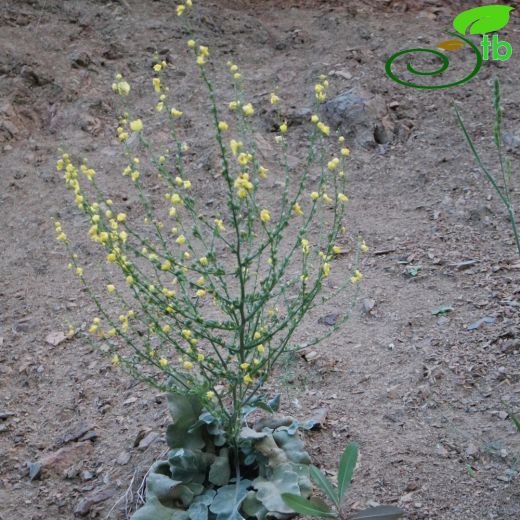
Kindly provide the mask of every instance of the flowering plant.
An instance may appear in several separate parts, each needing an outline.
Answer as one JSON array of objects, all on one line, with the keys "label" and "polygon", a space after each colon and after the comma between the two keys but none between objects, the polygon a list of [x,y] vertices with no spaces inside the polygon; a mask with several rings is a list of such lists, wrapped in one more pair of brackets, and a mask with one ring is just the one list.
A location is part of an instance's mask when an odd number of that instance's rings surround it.
[{"label": "flowering plant", "polygon": [[[208,217],[197,196],[197,180],[180,123],[184,114],[174,103],[166,85],[169,63],[155,59],[151,84],[156,97],[155,110],[168,126],[174,149],[158,149],[147,122],[127,108],[132,86],[118,73],[112,88],[124,104],[117,130],[126,161],[121,174],[131,182],[142,207],[124,211],[104,193],[94,169],[64,153],[56,164],[79,207],[90,223],[88,235],[104,252],[107,265],[106,294],[101,296],[93,287],[61,223],[55,222],[57,239],[65,243],[70,255],[69,268],[74,271],[99,310],[88,329],[89,336],[112,361],[136,378],[170,394],[174,434],[187,437],[202,424],[209,429],[203,436],[217,435],[211,449],[225,444],[233,453],[237,486],[240,479],[239,460],[246,444],[259,437],[243,435],[244,419],[255,409],[274,410],[278,401],[268,401],[262,389],[282,355],[317,344],[340,328],[348,318],[351,307],[347,307],[327,333],[308,338],[304,345],[290,342],[304,316],[319,305],[334,301],[343,290],[357,285],[363,274],[357,269],[329,284],[336,255],[342,254],[347,240],[343,220],[347,201],[345,172],[350,151],[340,135],[333,141],[330,128],[319,116],[319,106],[327,97],[328,82],[323,75],[315,86],[316,113],[312,117],[308,151],[304,163],[296,168],[289,166],[288,151],[290,138],[289,125],[279,116],[275,157],[263,164],[258,151],[252,124],[255,108],[245,97],[239,66],[228,61],[234,95],[224,109],[217,99],[208,71],[209,48],[191,39],[187,42],[208,93],[220,167],[215,178],[215,192],[224,196],[224,202]],[[149,195],[154,188],[148,181],[151,171],[157,175],[166,204],[153,204]],[[277,202],[268,202],[270,175],[283,180]],[[360,238],[350,250],[357,266],[359,253],[369,250]],[[282,101],[274,91],[268,101],[276,108]],[[189,449],[177,440],[168,441],[174,450]],[[177,9],[179,16],[192,6],[188,0]],[[206,441],[194,449],[209,449]],[[336,148],[336,153],[329,155],[329,148]]]}]

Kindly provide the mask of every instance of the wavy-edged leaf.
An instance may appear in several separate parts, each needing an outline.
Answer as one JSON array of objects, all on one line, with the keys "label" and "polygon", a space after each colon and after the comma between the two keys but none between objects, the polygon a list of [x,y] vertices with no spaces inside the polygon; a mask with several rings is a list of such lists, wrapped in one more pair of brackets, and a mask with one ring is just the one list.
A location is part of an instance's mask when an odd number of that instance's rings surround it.
[{"label": "wavy-edged leaf", "polygon": [[343,453],[340,460],[338,474],[338,493],[340,500],[343,498],[351,482],[356,465],[358,456],[358,445],[355,443],[348,444]]},{"label": "wavy-edged leaf", "polygon": [[464,11],[457,16],[453,22],[453,26],[457,32],[464,35],[469,27],[469,34],[483,34],[495,32],[506,26],[509,21],[510,13],[514,8],[509,6],[501,5],[488,5],[474,8]]},{"label": "wavy-edged leaf", "polygon": [[309,516],[316,516],[328,518],[334,518],[338,516],[335,513],[331,511],[327,504],[316,498],[309,500],[297,495],[286,493],[282,493],[282,498],[287,505],[296,512],[302,514]]},{"label": "wavy-edged leaf", "polygon": [[318,486],[334,503],[338,511],[340,507],[340,499],[337,490],[323,472],[321,472],[315,465],[311,465],[309,469],[311,478]]},{"label": "wavy-edged leaf", "polygon": [[394,506],[383,506],[385,505],[367,509],[359,512],[352,517],[352,520],[397,520],[401,518],[405,513],[404,511]]}]

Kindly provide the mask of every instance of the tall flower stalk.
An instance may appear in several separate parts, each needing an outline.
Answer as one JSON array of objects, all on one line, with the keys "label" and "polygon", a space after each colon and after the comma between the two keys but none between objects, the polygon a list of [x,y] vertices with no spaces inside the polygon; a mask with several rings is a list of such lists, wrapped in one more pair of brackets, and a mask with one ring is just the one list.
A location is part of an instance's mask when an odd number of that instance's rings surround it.
[{"label": "tall flower stalk", "polygon": [[[131,84],[118,73],[112,88],[123,104],[116,132],[126,160],[121,173],[134,188],[140,205],[125,212],[117,208],[119,204],[104,193],[94,169],[64,152],[56,165],[89,223],[88,237],[105,253],[106,294],[101,294],[91,281],[61,223],[55,223],[58,240],[64,243],[70,255],[70,266],[99,310],[88,328],[88,338],[117,364],[137,379],[164,391],[198,395],[207,410],[221,421],[230,445],[236,448],[245,413],[252,408],[270,408],[263,388],[282,355],[315,345],[338,330],[349,317],[362,273],[357,269],[359,253],[369,250],[362,239],[350,240],[344,227],[349,151],[342,136],[333,137],[330,128],[319,116],[319,106],[327,97],[328,81],[322,76],[315,86],[316,113],[312,115],[308,150],[304,162],[296,168],[289,165],[288,154],[291,132],[282,117],[275,138],[276,152],[264,165],[257,150],[252,122],[256,109],[243,92],[241,73],[236,63],[228,62],[233,98],[225,104],[218,99],[207,69],[209,48],[191,39],[187,42],[207,91],[219,165],[212,190],[224,194],[225,204],[213,209],[214,215],[208,215],[198,188],[182,122],[184,116],[166,86],[169,64],[156,59],[151,85],[156,97],[155,110],[169,130],[172,147],[158,148],[150,125],[130,109]],[[334,302],[348,287],[353,287],[352,300],[328,332],[307,338],[304,344],[293,341],[296,330],[307,314],[320,305]],[[336,269],[336,257],[341,253],[350,253],[354,272],[336,274],[333,284],[328,281]],[[152,172],[166,203],[157,204],[151,200],[149,176]],[[268,187],[270,175],[284,181],[276,194]],[[275,109],[282,101],[274,91],[268,100]],[[192,3],[185,2],[177,14],[184,16]]]}]

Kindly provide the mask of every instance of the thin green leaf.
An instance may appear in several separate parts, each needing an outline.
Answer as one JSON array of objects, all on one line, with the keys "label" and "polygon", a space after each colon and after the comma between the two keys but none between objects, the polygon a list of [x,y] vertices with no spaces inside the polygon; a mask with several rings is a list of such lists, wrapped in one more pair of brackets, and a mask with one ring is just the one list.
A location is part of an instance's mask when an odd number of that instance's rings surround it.
[{"label": "thin green leaf", "polygon": [[510,414],[511,419],[519,432],[520,432],[520,420],[515,416],[516,415]]},{"label": "thin green leaf", "polygon": [[457,119],[460,126],[463,132],[467,142],[476,161],[479,166],[488,180],[492,185],[504,204],[508,207],[509,206],[507,198],[504,195],[495,178],[484,165],[480,157],[470,136],[464,123],[456,106],[454,106]]},{"label": "thin green leaf", "polygon": [[352,520],[396,520],[402,517],[405,513],[404,511],[394,506],[377,506],[379,507],[370,508],[362,511],[356,514],[352,518]]},{"label": "thin green leaf", "polygon": [[318,499],[314,498],[315,499],[308,500],[300,496],[288,493],[283,493],[281,496],[285,503],[296,512],[302,514],[309,516],[316,516],[330,518],[334,518],[338,516],[335,513],[331,511],[327,505]]},{"label": "thin green leaf", "polygon": [[341,502],[351,482],[354,470],[356,466],[358,454],[358,445],[355,443],[349,443],[345,449],[340,459],[338,477],[338,494]]},{"label": "thin green leaf", "polygon": [[338,511],[340,507],[340,499],[337,490],[327,477],[315,466],[311,464],[310,468],[310,475],[312,479],[318,486],[334,503]]}]

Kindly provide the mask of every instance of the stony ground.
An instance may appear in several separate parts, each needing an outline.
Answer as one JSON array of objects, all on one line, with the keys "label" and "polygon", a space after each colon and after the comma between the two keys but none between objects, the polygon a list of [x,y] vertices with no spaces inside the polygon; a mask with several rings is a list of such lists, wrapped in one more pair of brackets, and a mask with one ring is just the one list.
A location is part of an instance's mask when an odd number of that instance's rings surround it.
[{"label": "stony ground", "polygon": [[[519,262],[506,215],[471,158],[454,118],[452,103],[457,103],[488,164],[495,168],[491,91],[494,77],[501,78],[505,116],[504,139],[513,162],[519,156],[520,78],[516,58],[500,64],[488,62],[473,81],[457,88],[435,91],[404,88],[389,80],[383,71],[387,57],[398,50],[416,46],[435,47],[456,14],[472,2],[402,1],[331,2],[310,0],[298,2],[206,2],[196,10],[194,22],[198,36],[212,48],[212,75],[219,94],[226,95],[225,62],[230,58],[240,64],[252,103],[268,107],[268,93],[277,86],[291,130],[298,137],[306,132],[313,85],[320,72],[329,75],[332,99],[351,88],[368,108],[344,127],[351,147],[349,228],[364,235],[371,249],[364,259],[362,294],[349,324],[311,354],[290,358],[273,386],[282,391],[283,411],[301,419],[327,409],[322,428],[305,436],[315,462],[333,473],[339,452],[350,439],[359,442],[362,456],[344,514],[374,503],[399,504],[411,519],[517,519],[520,515],[520,439],[506,410],[520,411]],[[87,231],[53,167],[60,145],[80,157],[87,156],[110,182],[116,199],[131,210],[135,196],[119,173],[121,160],[115,136],[115,100],[110,88],[115,71],[122,71],[133,84],[137,111],[152,113],[149,96],[152,58],[155,51],[173,63],[170,73],[171,86],[190,115],[186,129],[191,135],[199,196],[215,200],[210,174],[215,161],[205,147],[212,136],[204,115],[203,89],[189,64],[183,33],[172,2],[19,0],[0,5],[0,146],[1,153],[0,200],[1,221],[0,310],[0,519],[126,518],[142,494],[142,481],[148,467],[167,449],[162,436],[168,421],[164,396],[131,380],[81,339],[63,340],[67,322],[87,323],[95,309],[66,268],[66,256],[54,239],[53,218],[60,218],[76,233]],[[298,332],[302,340],[318,328],[325,332],[336,311],[350,302],[341,300],[309,317]],[[267,155],[272,145],[273,115],[267,108],[258,114],[257,134]],[[520,25],[514,16],[502,36],[520,50]],[[98,263],[84,233],[79,244],[87,269]],[[297,162],[306,147],[295,138],[290,159]],[[349,259],[336,261],[334,271],[349,273]],[[432,310],[446,304],[453,311],[435,316]],[[467,67],[470,60],[461,53],[456,62]]]}]

